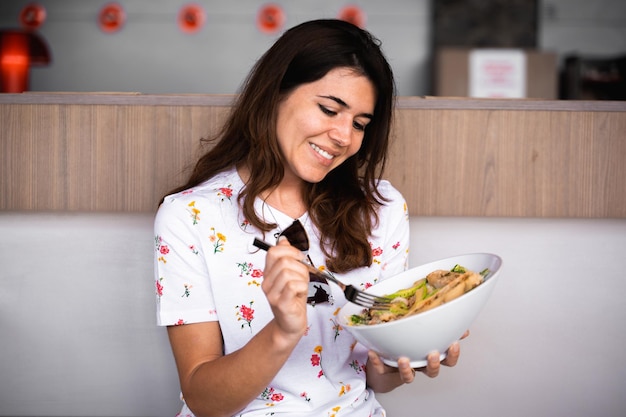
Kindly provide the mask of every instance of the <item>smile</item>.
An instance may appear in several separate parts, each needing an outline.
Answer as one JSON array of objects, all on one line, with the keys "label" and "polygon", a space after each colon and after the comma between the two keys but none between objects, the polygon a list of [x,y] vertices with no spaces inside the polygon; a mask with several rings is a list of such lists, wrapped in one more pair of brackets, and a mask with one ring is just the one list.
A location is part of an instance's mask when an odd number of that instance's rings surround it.
[{"label": "smile", "polygon": [[323,150],[316,145],[312,143],[309,145],[320,155],[326,159],[331,160],[335,157],[334,156]]}]

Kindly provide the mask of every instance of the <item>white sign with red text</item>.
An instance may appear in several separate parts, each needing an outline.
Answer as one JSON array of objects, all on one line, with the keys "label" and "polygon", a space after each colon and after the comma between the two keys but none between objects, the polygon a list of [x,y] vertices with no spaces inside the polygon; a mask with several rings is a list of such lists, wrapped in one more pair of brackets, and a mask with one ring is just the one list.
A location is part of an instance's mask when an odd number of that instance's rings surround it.
[{"label": "white sign with red text", "polygon": [[479,98],[526,98],[526,55],[522,50],[512,49],[477,49],[470,52],[469,61],[469,96]]}]

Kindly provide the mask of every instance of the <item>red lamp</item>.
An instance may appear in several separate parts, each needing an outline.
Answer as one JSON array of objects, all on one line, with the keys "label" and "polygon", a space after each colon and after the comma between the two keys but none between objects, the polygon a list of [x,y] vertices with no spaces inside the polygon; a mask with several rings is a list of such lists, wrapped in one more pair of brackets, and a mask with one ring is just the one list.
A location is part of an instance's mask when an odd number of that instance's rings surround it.
[{"label": "red lamp", "polygon": [[47,45],[43,38],[36,33],[28,30],[14,29],[0,30],[0,92],[5,93],[21,93],[28,90],[29,80],[29,71],[31,66],[44,66],[49,64],[51,60],[49,50]]}]

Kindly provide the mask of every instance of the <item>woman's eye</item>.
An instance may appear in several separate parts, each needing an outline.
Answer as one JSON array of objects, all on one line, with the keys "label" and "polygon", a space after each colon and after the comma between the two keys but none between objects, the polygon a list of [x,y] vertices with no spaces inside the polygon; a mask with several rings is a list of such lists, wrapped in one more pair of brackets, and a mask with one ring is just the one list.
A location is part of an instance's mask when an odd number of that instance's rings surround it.
[{"label": "woman's eye", "polygon": [[327,115],[332,116],[336,115],[337,113],[322,105],[319,105],[319,107],[323,113]]},{"label": "woman's eye", "polygon": [[365,125],[355,121],[354,123],[353,121],[353,126],[355,129],[356,130],[360,131],[364,131],[366,126]]}]

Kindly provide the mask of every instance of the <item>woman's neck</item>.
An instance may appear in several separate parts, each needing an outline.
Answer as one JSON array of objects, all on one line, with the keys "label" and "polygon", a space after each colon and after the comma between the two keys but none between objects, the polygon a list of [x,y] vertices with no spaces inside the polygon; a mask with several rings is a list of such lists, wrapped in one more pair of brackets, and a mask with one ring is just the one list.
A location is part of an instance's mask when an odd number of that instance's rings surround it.
[{"label": "woman's neck", "polygon": [[[300,217],[308,211],[303,196],[303,181],[299,178],[294,178],[284,177],[280,184],[272,189],[266,190],[259,196],[262,200],[273,208],[295,219]],[[238,167],[238,172],[244,183],[247,183],[250,177],[249,170],[245,167]]]}]

